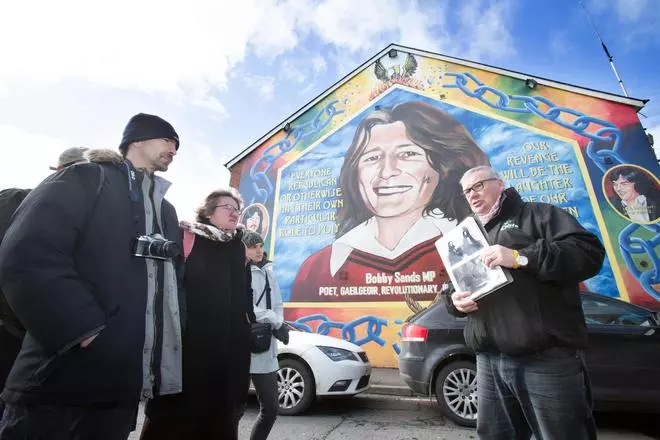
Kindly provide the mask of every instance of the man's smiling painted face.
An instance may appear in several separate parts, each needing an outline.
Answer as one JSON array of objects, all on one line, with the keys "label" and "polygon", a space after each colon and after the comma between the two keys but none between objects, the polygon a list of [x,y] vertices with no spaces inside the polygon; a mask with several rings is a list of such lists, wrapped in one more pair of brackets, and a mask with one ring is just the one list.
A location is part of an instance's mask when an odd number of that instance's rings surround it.
[{"label": "man's smiling painted face", "polygon": [[428,204],[439,181],[439,173],[432,168],[424,149],[409,140],[404,123],[398,121],[390,124],[376,125],[371,129],[369,142],[359,160],[358,169],[361,196],[368,209],[377,217],[397,217],[416,210],[421,211]]}]

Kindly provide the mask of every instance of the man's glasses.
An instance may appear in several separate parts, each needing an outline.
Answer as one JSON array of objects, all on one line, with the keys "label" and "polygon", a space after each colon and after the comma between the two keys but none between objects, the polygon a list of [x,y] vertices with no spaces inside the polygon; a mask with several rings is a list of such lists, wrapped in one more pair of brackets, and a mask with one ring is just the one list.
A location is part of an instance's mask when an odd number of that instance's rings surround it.
[{"label": "man's glasses", "polygon": [[219,205],[216,205],[215,209],[220,208],[230,213],[234,212],[238,214],[242,213],[241,212],[241,210],[229,204],[223,204]]},{"label": "man's glasses", "polygon": [[485,183],[491,181],[498,180],[500,179],[494,178],[488,178],[490,179],[485,179],[476,183],[470,187],[462,191],[465,197],[469,197],[470,194],[473,190],[476,194],[480,192],[484,189]]}]

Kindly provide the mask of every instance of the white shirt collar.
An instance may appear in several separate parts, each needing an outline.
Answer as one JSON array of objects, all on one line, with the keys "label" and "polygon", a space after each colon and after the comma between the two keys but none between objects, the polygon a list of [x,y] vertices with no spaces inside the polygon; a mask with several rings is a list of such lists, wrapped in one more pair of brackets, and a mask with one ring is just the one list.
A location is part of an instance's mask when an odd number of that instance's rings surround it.
[{"label": "white shirt collar", "polygon": [[388,249],[376,240],[378,233],[378,226],[374,216],[352,229],[334,242],[332,246],[330,262],[331,275],[334,276],[343,265],[350,254],[355,249],[389,259],[393,259],[419,244],[454,228],[456,222],[432,216],[422,216],[405,234],[394,249]]},{"label": "white shirt collar", "polygon": [[650,220],[648,211],[647,206],[647,198],[643,195],[639,195],[632,203],[628,204],[625,201],[621,200],[623,206],[629,218],[634,221],[643,222],[649,222]]},{"label": "white shirt collar", "polygon": [[642,206],[646,206],[646,198],[645,196],[640,194],[633,201],[630,205],[629,205],[625,202],[627,201],[621,200],[623,206],[635,206],[635,205]]}]

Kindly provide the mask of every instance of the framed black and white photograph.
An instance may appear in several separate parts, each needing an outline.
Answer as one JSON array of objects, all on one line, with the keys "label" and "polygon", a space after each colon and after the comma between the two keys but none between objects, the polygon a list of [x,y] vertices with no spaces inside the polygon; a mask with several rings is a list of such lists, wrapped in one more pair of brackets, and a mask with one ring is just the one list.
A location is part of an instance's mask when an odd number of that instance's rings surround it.
[{"label": "framed black and white photograph", "polygon": [[490,245],[482,228],[473,217],[468,217],[436,242],[438,250],[452,282],[457,291],[472,291],[471,299],[476,300],[511,282],[512,278],[508,270],[498,267],[490,269],[485,265],[481,256],[481,251]]}]

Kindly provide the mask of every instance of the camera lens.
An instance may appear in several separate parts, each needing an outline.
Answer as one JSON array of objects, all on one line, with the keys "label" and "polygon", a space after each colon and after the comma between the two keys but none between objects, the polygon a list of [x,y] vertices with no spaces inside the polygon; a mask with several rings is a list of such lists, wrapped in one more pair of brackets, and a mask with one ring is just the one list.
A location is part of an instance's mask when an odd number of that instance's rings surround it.
[{"label": "camera lens", "polygon": [[162,255],[170,258],[174,258],[182,254],[180,246],[177,243],[172,241],[169,241],[164,243],[163,242]]}]

